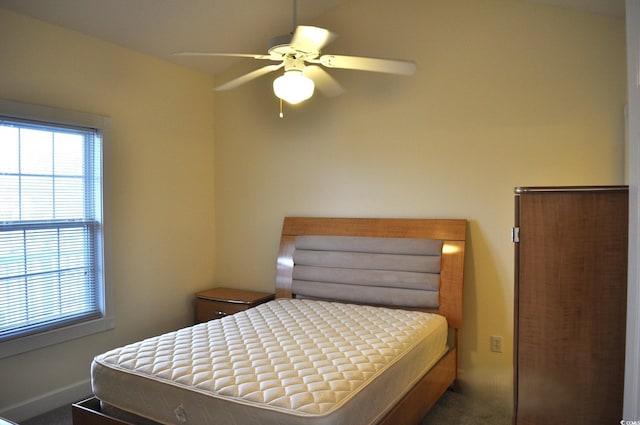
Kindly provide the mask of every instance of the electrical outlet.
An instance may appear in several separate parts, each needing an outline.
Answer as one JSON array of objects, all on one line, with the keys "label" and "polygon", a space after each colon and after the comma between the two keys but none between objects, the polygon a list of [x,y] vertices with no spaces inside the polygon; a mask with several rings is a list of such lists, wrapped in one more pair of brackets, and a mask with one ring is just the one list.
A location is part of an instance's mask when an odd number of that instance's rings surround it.
[{"label": "electrical outlet", "polygon": [[491,347],[490,347],[492,352],[502,353],[503,351],[503,337],[501,336],[491,336],[491,340],[490,341]]}]

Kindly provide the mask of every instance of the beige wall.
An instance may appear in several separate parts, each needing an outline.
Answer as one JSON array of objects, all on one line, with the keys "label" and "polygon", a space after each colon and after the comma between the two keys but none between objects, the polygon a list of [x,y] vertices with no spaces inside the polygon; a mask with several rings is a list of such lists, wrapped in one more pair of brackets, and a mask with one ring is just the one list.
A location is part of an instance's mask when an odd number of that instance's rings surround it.
[{"label": "beige wall", "polygon": [[[214,275],[214,124],[212,82],[211,77],[155,60],[128,50],[0,10],[0,98],[109,116],[112,120],[112,136],[105,157],[105,239],[106,275],[114,295],[112,306],[117,328],[107,332],[0,360],[0,411],[15,411],[28,402],[58,400],[67,389],[71,395],[87,387],[90,361],[94,355],[116,346],[190,323],[193,318],[192,293],[210,286]],[[37,413],[37,403],[29,408],[31,413]]]},{"label": "beige wall", "polygon": [[[274,76],[262,78],[240,89],[219,94],[216,99],[216,283],[272,291],[280,226],[285,215],[392,217],[451,217],[469,219],[469,240],[466,270],[461,376],[466,387],[486,395],[510,409],[512,381],[513,285],[513,247],[509,237],[513,219],[513,189],[517,186],[624,184],[625,41],[623,20],[515,0],[402,0],[353,0],[312,24],[333,28],[341,37],[324,50],[331,53],[407,58],[417,61],[419,73],[409,78],[345,71],[331,71],[348,91],[341,97],[328,99],[318,96],[298,107],[285,108],[285,119],[278,119],[278,105],[269,88]],[[505,353],[490,352],[490,335],[504,336]],[[225,78],[251,68],[243,64]]]}]

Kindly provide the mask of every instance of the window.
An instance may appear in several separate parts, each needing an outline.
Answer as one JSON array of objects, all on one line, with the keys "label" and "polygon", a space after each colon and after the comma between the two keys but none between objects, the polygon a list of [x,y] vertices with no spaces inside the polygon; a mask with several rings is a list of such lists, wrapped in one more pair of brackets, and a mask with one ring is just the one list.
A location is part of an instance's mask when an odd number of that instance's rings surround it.
[{"label": "window", "polygon": [[0,358],[113,327],[112,320],[107,319],[102,257],[102,145],[109,122],[106,118],[0,100]]}]

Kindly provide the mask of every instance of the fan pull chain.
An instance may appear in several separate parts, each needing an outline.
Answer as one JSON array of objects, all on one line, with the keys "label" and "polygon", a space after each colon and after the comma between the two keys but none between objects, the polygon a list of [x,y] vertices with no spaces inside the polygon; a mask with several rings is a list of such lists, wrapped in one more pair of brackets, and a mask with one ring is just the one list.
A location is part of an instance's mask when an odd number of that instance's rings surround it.
[{"label": "fan pull chain", "polygon": [[281,99],[279,99],[280,108],[279,117],[282,118],[284,117],[283,110],[283,100]]}]

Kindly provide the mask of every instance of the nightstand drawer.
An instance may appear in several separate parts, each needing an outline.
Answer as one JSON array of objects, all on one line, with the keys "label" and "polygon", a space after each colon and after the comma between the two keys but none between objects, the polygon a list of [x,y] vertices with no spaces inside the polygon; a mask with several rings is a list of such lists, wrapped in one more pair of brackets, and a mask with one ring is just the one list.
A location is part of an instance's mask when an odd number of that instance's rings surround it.
[{"label": "nightstand drawer", "polygon": [[224,316],[237,313],[274,299],[274,294],[228,288],[216,288],[196,293],[196,322],[199,323],[224,317]]},{"label": "nightstand drawer", "polygon": [[234,314],[238,312],[243,311],[249,308],[249,306],[242,304],[232,304],[220,301],[216,301],[198,298],[196,300],[196,318],[197,322],[202,322],[221,318],[227,315]]}]

